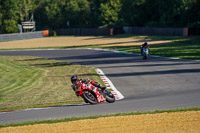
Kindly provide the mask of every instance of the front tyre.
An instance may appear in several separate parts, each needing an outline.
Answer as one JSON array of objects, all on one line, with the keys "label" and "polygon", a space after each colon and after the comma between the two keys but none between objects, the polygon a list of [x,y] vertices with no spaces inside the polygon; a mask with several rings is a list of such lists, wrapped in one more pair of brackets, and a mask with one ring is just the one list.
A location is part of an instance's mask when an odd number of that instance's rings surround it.
[{"label": "front tyre", "polygon": [[109,91],[105,90],[106,97],[106,101],[109,103],[114,103],[115,101],[115,96]]},{"label": "front tyre", "polygon": [[147,54],[145,52],[143,55],[143,59],[147,60],[145,59],[147,59]]},{"label": "front tyre", "polygon": [[89,91],[87,91],[83,93],[82,96],[82,97],[86,103],[95,104],[97,104],[97,100],[94,94]]}]

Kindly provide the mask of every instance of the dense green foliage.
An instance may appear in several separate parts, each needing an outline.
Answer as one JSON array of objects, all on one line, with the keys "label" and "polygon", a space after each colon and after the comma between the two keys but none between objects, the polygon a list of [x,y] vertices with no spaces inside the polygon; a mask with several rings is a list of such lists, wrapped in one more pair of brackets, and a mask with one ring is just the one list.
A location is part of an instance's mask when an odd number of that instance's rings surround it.
[{"label": "dense green foliage", "polygon": [[0,33],[9,33],[18,32],[17,24],[21,24],[21,22],[29,20],[33,13],[36,24],[37,30],[47,29],[51,29],[53,30],[63,28],[92,27],[102,27],[113,26],[115,27],[127,25],[130,26],[145,26],[168,27],[200,27],[200,0],[135,0],[0,0]]}]

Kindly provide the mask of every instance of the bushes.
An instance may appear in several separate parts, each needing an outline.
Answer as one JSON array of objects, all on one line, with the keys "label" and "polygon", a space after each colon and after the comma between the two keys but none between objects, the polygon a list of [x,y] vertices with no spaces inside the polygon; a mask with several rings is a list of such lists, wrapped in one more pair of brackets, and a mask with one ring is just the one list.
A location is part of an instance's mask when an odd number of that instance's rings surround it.
[{"label": "bushes", "polygon": [[200,0],[169,0],[165,1],[157,0],[68,0],[66,1],[60,0],[0,0],[0,25],[1,33],[17,32],[17,24],[30,19],[29,16],[33,13],[36,24],[37,30],[42,30],[46,29],[53,30],[68,28],[86,28],[109,27],[135,26],[172,27],[190,27],[194,28],[199,27],[200,17],[199,12],[200,14]]},{"label": "bushes", "polygon": [[3,22],[5,29],[4,27],[5,32],[10,33],[14,33],[18,31],[17,22],[14,20],[4,20],[4,22]]}]

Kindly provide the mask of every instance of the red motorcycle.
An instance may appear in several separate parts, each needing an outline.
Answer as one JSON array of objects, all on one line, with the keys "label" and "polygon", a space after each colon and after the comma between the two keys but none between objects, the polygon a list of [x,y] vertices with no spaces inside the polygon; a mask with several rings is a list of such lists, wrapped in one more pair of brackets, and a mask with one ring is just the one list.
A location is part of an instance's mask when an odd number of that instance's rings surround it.
[{"label": "red motorcycle", "polygon": [[97,87],[96,87],[90,83],[84,83],[80,82],[80,83],[75,86],[76,85],[72,85],[73,90],[74,90],[77,96],[81,96],[84,100],[87,103],[94,104],[101,103],[107,101],[105,102],[111,103],[115,102],[115,97],[110,91],[106,90],[103,91],[101,90]]}]

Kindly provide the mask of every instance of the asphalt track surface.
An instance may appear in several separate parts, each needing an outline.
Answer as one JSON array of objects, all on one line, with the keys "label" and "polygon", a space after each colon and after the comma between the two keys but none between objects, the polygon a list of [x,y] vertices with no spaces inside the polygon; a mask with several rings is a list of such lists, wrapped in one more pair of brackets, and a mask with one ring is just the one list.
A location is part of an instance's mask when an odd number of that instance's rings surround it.
[{"label": "asphalt track surface", "polygon": [[99,115],[117,113],[130,112],[143,111],[162,110],[191,107],[200,107],[200,62],[198,61],[160,57],[150,56],[149,60],[143,60],[142,57],[136,54],[129,54],[121,52],[108,51],[104,50],[84,49],[68,49],[64,50],[36,50],[14,51],[0,51],[0,55],[10,55],[14,56],[19,55],[25,55],[42,57],[70,62],[76,64],[80,64],[100,68],[112,82],[117,89],[121,92],[125,99],[123,99],[111,104],[105,103],[94,105],[81,104],[73,105],[65,105],[61,106],[37,109],[32,109],[10,112],[0,112],[0,124],[5,123],[28,121],[53,119],[62,118],[82,116]]}]

